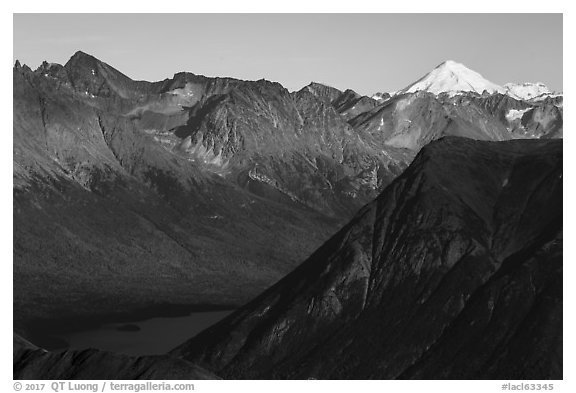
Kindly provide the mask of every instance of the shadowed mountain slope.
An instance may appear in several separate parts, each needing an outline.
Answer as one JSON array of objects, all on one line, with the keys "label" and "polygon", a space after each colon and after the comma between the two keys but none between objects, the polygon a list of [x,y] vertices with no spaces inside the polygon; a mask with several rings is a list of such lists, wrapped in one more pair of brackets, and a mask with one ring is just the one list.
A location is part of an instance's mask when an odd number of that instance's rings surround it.
[{"label": "shadowed mountain slope", "polygon": [[174,350],[173,354],[194,362],[226,378],[342,378],[557,379],[562,378],[562,141],[529,140],[485,143],[451,136],[431,143],[421,151],[409,168],[297,269],[244,307]]},{"label": "shadowed mountain slope", "polygon": [[37,380],[102,380],[182,380],[219,379],[217,376],[203,369],[188,362],[166,356],[129,356],[91,349],[87,350],[50,352],[37,347],[15,334],[13,342],[13,379],[22,380],[32,379]]}]

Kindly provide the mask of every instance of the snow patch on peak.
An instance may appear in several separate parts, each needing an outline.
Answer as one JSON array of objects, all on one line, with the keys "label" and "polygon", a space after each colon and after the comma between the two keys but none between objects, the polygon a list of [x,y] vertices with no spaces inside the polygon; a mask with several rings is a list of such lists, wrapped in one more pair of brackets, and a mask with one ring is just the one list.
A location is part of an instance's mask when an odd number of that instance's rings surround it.
[{"label": "snow patch on peak", "polygon": [[519,84],[515,83],[508,83],[504,85],[505,90],[506,88],[506,93],[512,97],[524,100],[529,100],[533,99],[537,97],[546,96],[554,94],[546,85],[540,82],[535,83],[523,83]]},{"label": "snow patch on peak", "polygon": [[436,68],[447,68],[455,70],[468,69],[461,63],[459,63],[453,60],[447,60],[437,66]]},{"label": "snow patch on peak", "polygon": [[489,81],[484,78],[480,74],[453,60],[447,60],[439,65],[414,83],[401,90],[399,93],[413,93],[419,91],[424,91],[436,94],[447,93],[452,96],[464,92],[474,92],[481,94],[485,91],[492,93],[500,92],[503,93],[506,91],[503,87]]},{"label": "snow patch on peak", "polygon": [[388,100],[389,99],[395,94],[394,92],[390,93],[385,93],[379,92],[372,95],[371,98],[381,103]]}]

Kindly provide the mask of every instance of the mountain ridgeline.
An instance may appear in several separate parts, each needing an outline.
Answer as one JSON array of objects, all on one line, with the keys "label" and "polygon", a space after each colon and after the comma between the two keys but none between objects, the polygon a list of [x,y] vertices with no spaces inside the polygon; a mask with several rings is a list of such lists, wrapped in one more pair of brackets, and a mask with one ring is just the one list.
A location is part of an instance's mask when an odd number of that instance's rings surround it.
[{"label": "mountain ridgeline", "polygon": [[196,363],[226,378],[404,379],[562,379],[562,141],[539,141],[477,142],[462,138],[447,137],[425,146],[408,169],[307,260],[285,278],[241,309],[174,350],[172,354]]},{"label": "mountain ridgeline", "polygon": [[[558,376],[556,331],[562,328],[557,280],[561,272],[561,154],[563,130],[563,97],[538,84],[496,86],[458,63],[447,62],[398,93],[379,93],[371,97],[314,83],[292,93],[276,82],[210,77],[182,72],[160,82],[136,81],[87,53],[76,52],[65,65],[45,62],[35,70],[16,62],[13,71],[13,177],[14,333],[50,350],[51,335],[132,315],[185,314],[193,310],[247,306],[174,351],[181,375],[288,378],[393,378],[522,376],[512,363],[521,357],[528,368],[543,378]],[[112,361],[151,367],[145,376],[165,378],[174,358],[162,356],[158,370],[152,358],[119,357],[105,352],[49,352],[25,345],[13,355],[23,376],[66,377],[62,362],[86,359],[77,375],[94,376],[90,368]],[[465,371],[459,363],[442,364],[456,353],[478,360]],[[481,331],[495,335],[489,356],[479,352]],[[546,361],[544,367],[523,344],[533,336]],[[127,368],[124,377],[133,377],[142,369]]]},{"label": "mountain ridgeline", "polygon": [[61,380],[70,379],[95,380],[102,379],[125,380],[139,379],[150,380],[170,380],[174,379],[183,380],[218,379],[215,375],[186,361],[167,356],[131,356],[92,349],[49,352],[29,342],[18,335],[14,335],[13,344],[13,379],[57,379]]}]

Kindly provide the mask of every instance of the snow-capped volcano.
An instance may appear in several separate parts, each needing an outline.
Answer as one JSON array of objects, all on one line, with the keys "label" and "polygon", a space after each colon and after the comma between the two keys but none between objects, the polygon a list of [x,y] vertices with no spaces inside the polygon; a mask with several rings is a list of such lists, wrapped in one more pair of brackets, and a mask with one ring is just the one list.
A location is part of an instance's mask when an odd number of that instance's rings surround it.
[{"label": "snow-capped volcano", "polygon": [[399,91],[398,93],[412,93],[418,91],[426,91],[434,94],[447,93],[451,95],[455,95],[461,92],[475,92],[481,94],[486,90],[490,93],[500,92],[505,94],[506,90],[503,87],[489,81],[484,78],[478,73],[455,61],[449,60],[439,65],[430,72],[414,83]]}]

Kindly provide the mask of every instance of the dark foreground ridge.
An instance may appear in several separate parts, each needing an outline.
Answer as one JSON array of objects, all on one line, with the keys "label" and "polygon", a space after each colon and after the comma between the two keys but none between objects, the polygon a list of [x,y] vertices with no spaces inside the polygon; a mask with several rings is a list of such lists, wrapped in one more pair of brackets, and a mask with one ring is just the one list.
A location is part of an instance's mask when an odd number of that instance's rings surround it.
[{"label": "dark foreground ridge", "polygon": [[35,346],[19,336],[14,334],[13,365],[13,379],[71,379],[94,380],[102,379],[115,380],[129,380],[136,379],[147,380],[156,379],[169,380],[176,379],[181,380],[218,379],[215,375],[189,362],[167,356],[130,356],[92,349],[70,351],[48,352]]},{"label": "dark foreground ridge", "polygon": [[361,210],[354,219],[290,274],[246,306],[174,350],[172,354],[196,363],[225,378],[450,379],[562,379],[562,142],[557,140],[521,140],[502,142],[484,142],[448,137],[425,146],[407,170],[374,201]]}]

